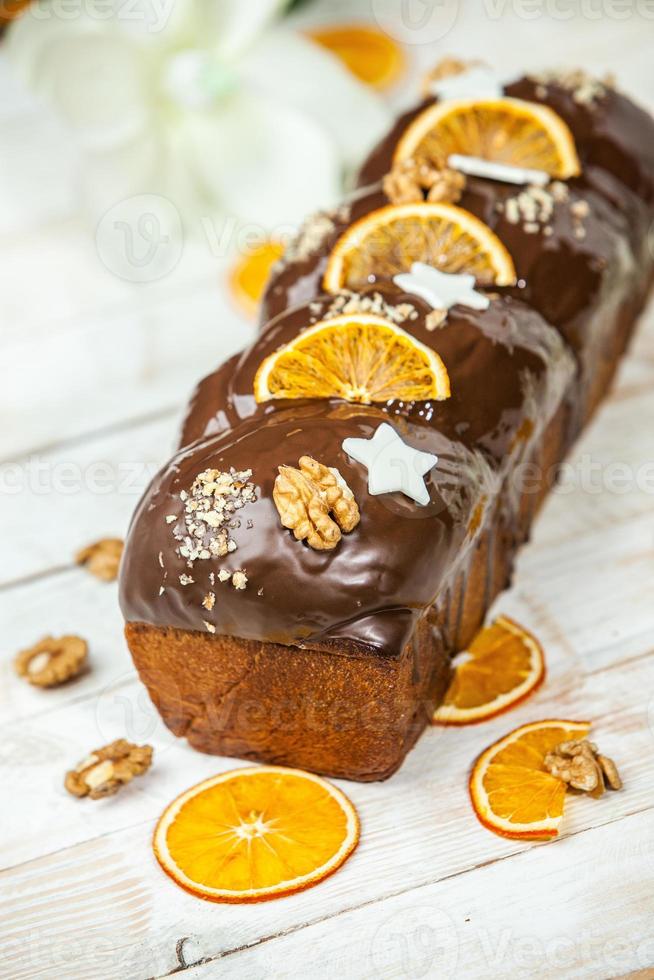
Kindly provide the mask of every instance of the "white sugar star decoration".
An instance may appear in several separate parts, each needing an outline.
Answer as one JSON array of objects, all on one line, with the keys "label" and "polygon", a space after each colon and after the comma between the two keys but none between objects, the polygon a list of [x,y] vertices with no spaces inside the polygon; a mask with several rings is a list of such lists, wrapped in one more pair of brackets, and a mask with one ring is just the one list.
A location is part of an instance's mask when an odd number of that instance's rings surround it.
[{"label": "white sugar star decoration", "polygon": [[381,423],[371,439],[357,438],[347,438],[342,442],[343,450],[352,458],[368,468],[368,490],[371,496],[399,491],[423,506],[429,503],[429,493],[423,478],[439,461],[436,455],[415,449],[406,444],[391,425],[387,423]]},{"label": "white sugar star decoration", "polygon": [[476,66],[458,74],[449,76],[431,83],[431,91],[441,100],[475,98],[482,99],[496,99],[502,97],[503,93],[502,84],[494,72],[487,68],[480,66]]},{"label": "white sugar star decoration", "polygon": [[394,276],[393,282],[406,292],[419,296],[435,309],[447,310],[456,303],[478,310],[486,310],[490,302],[488,297],[474,290],[475,276],[444,273],[425,263],[413,262],[410,273],[401,273]]}]

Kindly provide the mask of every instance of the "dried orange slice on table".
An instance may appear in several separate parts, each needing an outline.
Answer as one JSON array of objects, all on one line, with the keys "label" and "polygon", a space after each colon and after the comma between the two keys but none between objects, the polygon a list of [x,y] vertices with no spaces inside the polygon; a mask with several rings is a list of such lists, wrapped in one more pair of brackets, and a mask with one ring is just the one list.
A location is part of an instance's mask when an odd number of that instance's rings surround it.
[{"label": "dried orange slice on table", "polygon": [[464,725],[484,721],[510,709],[530,695],[543,681],[545,674],[545,663],[542,648],[534,636],[507,617],[499,616],[493,624],[480,630],[467,650],[457,656],[454,661],[455,674],[443,702],[433,715],[433,723],[443,725]]},{"label": "dried orange slice on table", "polygon": [[490,228],[477,218],[460,207],[445,203],[417,202],[403,205],[389,205],[376,210],[355,222],[338,240],[329,257],[324,279],[324,288],[331,294],[343,289],[357,291],[376,279],[391,279],[396,274],[409,271],[413,262],[425,262],[446,273],[474,275],[479,284],[511,285],[515,280],[515,268],[508,250]]},{"label": "dried orange slice on table", "polygon": [[463,154],[499,163],[545,171],[553,178],[566,179],[580,174],[580,165],[571,131],[561,117],[547,106],[507,97],[495,99],[461,99],[438,102],[423,111],[407,128],[397,144],[394,157],[396,163],[410,159],[439,166],[445,165],[451,154]]},{"label": "dried orange slice on table", "polygon": [[378,316],[363,314],[351,314],[320,322],[301,333],[293,340],[270,355],[262,362],[255,377],[254,390],[257,403],[276,398],[338,398],[363,404],[400,399],[405,401],[424,400],[443,400],[450,395],[449,375],[439,355],[398,326]]},{"label": "dried orange slice on table", "polygon": [[309,31],[309,38],[338,57],[351,72],[364,83],[380,89],[386,88],[396,80],[405,68],[405,59],[401,48],[386,34],[369,26],[352,24],[348,25],[319,28]]},{"label": "dried orange slice on table", "polygon": [[155,854],[164,871],[180,886],[201,898],[212,901],[238,903],[262,901],[293,893],[315,885],[337,870],[351,854],[359,841],[359,821],[353,805],[341,791],[321,778],[303,771],[271,766],[231,770],[194,786],[171,803],[158,822],[154,836]]},{"label": "dried orange slice on table", "polygon": [[564,741],[586,738],[591,724],[585,721],[545,720],[521,726],[492,745],[481,754],[474,765],[469,784],[471,799],[477,817],[484,826],[502,836],[518,839],[546,840],[557,836],[563,815],[567,784],[547,771],[544,762],[545,757]]},{"label": "dried orange slice on table", "polygon": [[9,22],[17,18],[31,2],[31,0],[0,0],[0,34],[3,31]]},{"label": "dried orange slice on table", "polygon": [[271,240],[263,243],[239,258],[232,267],[229,276],[229,287],[231,295],[244,313],[249,316],[254,316],[267,284],[273,265],[282,257],[284,250],[284,245],[280,242]]}]

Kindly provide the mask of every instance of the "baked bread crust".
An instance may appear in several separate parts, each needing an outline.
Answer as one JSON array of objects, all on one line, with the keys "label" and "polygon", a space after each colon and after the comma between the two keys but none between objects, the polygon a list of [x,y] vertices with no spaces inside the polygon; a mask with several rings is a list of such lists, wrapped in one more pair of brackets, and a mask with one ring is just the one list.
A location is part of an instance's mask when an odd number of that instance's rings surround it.
[{"label": "baked bread crust", "polygon": [[423,620],[398,658],[380,658],[351,651],[345,642],[336,648],[302,648],[130,623],[125,632],[140,675],[168,727],[200,751],[305,768],[322,774],[366,781],[384,779],[393,774],[424,728],[447,687],[450,668],[437,629]]}]

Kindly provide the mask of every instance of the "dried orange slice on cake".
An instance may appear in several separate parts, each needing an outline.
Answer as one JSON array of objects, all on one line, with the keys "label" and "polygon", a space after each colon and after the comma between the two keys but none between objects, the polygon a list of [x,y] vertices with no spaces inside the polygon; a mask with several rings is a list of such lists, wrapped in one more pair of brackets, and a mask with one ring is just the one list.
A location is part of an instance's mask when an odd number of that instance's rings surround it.
[{"label": "dried orange slice on cake", "polygon": [[399,399],[409,401],[446,399],[450,393],[449,377],[445,366],[438,354],[396,325],[378,316],[363,314],[350,314],[319,322],[267,357],[260,366],[255,377],[254,392],[257,403],[272,399],[323,398],[332,397],[363,404]]},{"label": "dried orange slice on cake", "polygon": [[317,884],[340,867],[356,847],[359,837],[359,821],[353,805],[340,790],[313,774],[281,767],[267,766],[233,770],[211,778],[191,788],[169,805],[158,822],[153,841],[155,854],[164,871],[180,886],[201,898],[212,901],[238,903],[263,901],[299,891]]},{"label": "dried orange slice on cake", "polygon": [[511,256],[501,241],[487,225],[462,208],[446,203],[416,202],[402,205],[389,205],[376,210],[355,222],[338,240],[329,257],[324,279],[324,287],[331,294],[343,289],[357,291],[377,279],[391,279],[396,274],[409,271],[413,262],[420,261],[433,266],[443,273],[472,274],[481,285],[511,285],[516,279],[515,269]]},{"label": "dried orange slice on cake", "polygon": [[530,695],[543,681],[545,674],[545,663],[542,648],[534,636],[507,617],[499,616],[493,624],[480,630],[467,650],[457,656],[454,662],[455,670],[453,679],[442,703],[433,716],[433,723],[444,725],[464,725],[484,721],[510,709]]},{"label": "dried orange slice on cake", "polygon": [[585,721],[571,721],[554,719],[531,723],[516,729],[492,745],[481,754],[474,765],[469,784],[471,799],[477,817],[484,826],[502,836],[518,839],[548,839],[557,836],[563,814],[566,791],[566,783],[549,773],[544,764],[544,757],[564,741],[586,738],[591,724]]},{"label": "dried orange slice on cake", "polygon": [[233,298],[246,315],[254,316],[267,284],[273,265],[280,259],[284,252],[284,245],[280,242],[273,240],[269,240],[248,252],[236,261],[229,274],[229,288]]},{"label": "dried orange slice on cake", "polygon": [[506,97],[493,99],[461,99],[438,102],[424,110],[407,128],[398,142],[394,156],[395,163],[413,158],[443,167],[451,154],[468,155],[499,163],[545,171],[553,178],[566,179],[580,174],[580,165],[571,131],[561,117],[547,106],[513,98]]}]

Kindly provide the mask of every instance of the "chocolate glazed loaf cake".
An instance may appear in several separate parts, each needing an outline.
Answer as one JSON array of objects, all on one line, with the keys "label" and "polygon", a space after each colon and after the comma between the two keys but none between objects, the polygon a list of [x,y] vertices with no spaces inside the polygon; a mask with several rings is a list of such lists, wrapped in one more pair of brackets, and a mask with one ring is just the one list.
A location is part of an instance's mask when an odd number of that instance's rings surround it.
[{"label": "chocolate glazed loaf cake", "polygon": [[[581,175],[540,190],[438,171],[463,212],[484,221],[498,260],[514,264],[515,282],[500,287],[480,274],[477,285],[433,270],[458,256],[428,237],[412,242],[405,275],[397,276],[398,247],[386,237],[371,257],[356,255],[340,290],[324,293],[324,277],[332,251],[359,220],[392,205],[398,193],[392,150],[416,112],[404,117],[363,168],[364,189],[335,213],[310,221],[277,268],[265,297],[264,326],[255,344],[201,381],[190,404],[176,455],[151,483],[132,520],[121,571],[121,600],[128,641],[137,669],[167,725],[201,751],[265,760],[357,780],[383,779],[396,771],[448,686],[450,657],[469,643],[493,599],[508,583],[514,558],[572,440],[601,400],[650,286],[651,262],[647,239],[652,215],[651,161],[654,157],[654,128],[649,118],[604,85],[587,86],[579,103],[580,75],[555,84],[549,78],[518,83],[519,98],[550,103],[571,127],[582,164]],[[313,389],[269,388],[279,357],[287,357],[287,380],[301,368]],[[401,388],[370,391],[400,355],[412,358]],[[344,388],[338,369],[344,362],[369,388]],[[315,348],[322,338],[346,335],[355,341],[338,348]],[[366,361],[370,343],[385,337],[382,353]],[[427,214],[426,187],[411,199]],[[427,366],[434,386],[424,388]]]}]

